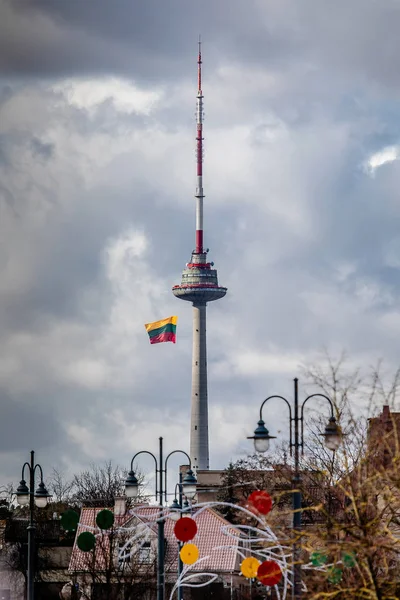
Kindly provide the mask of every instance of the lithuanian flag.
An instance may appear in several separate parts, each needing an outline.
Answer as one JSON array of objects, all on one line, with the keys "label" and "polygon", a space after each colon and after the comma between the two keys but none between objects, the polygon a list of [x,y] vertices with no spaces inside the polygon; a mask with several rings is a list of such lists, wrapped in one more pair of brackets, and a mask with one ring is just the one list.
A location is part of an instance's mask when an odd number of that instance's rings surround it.
[{"label": "lithuanian flag", "polygon": [[145,327],[150,339],[150,343],[153,344],[169,341],[175,343],[176,341],[176,326],[178,318],[177,316],[171,316],[171,317],[158,321],[146,324],[145,323]]}]

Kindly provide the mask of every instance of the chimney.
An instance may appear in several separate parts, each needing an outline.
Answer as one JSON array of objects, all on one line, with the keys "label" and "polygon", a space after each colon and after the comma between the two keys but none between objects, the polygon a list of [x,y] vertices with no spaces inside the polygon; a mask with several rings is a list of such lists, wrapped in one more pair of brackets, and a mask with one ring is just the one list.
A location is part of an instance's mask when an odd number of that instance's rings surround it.
[{"label": "chimney", "polygon": [[386,422],[390,420],[390,410],[389,405],[384,405],[383,408],[381,416],[381,421]]},{"label": "chimney", "polygon": [[126,513],[126,497],[124,496],[117,496],[115,497],[114,506],[114,514],[116,517],[119,516],[124,516]]}]

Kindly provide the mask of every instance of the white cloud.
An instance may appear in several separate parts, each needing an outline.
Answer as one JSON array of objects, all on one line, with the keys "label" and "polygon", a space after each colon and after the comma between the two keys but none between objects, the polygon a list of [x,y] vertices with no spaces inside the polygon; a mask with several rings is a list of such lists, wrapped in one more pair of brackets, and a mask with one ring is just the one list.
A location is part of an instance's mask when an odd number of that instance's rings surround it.
[{"label": "white cloud", "polygon": [[108,456],[107,440],[101,439],[95,431],[91,430],[87,427],[76,423],[72,423],[67,426],[68,434],[74,444],[76,444],[80,451],[85,455],[92,460],[106,459]]},{"label": "white cloud", "polygon": [[107,364],[104,360],[99,360],[88,357],[86,358],[78,358],[77,360],[73,360],[68,364],[63,365],[60,374],[65,381],[73,384],[79,387],[96,390],[103,388],[107,385],[110,375],[110,370]]},{"label": "white cloud", "polygon": [[104,77],[97,79],[73,79],[65,80],[52,86],[52,90],[57,93],[61,93],[66,99],[68,103],[81,109],[85,109],[92,112],[105,102],[110,101],[118,112],[127,113],[127,114],[134,113],[148,116],[155,108],[162,98],[162,91],[158,89],[145,90],[140,88],[129,81],[114,77]]},{"label": "white cloud", "polygon": [[399,146],[388,146],[377,152],[371,155],[364,164],[365,170],[372,176],[374,176],[376,170],[385,164],[398,160],[399,156]]},{"label": "white cloud", "polygon": [[380,324],[383,328],[385,332],[388,337],[392,337],[393,339],[398,340],[400,333],[400,312],[396,310],[391,310],[380,316],[379,320]]},{"label": "white cloud", "polygon": [[144,254],[148,246],[148,240],[143,232],[136,232],[132,229],[127,232],[122,234],[118,239],[110,241],[105,251],[106,260],[105,261],[105,266],[108,278],[118,286],[127,286],[127,284],[132,284],[132,270],[137,262]]},{"label": "white cloud", "polygon": [[238,350],[231,350],[229,354],[229,360],[215,363],[212,367],[211,371],[213,376],[223,379],[228,379],[232,377],[252,377],[267,374],[280,374],[289,375],[298,371],[299,366],[303,362],[305,358],[304,354],[292,355],[283,353],[277,348],[275,351],[265,352],[256,351],[249,348]]},{"label": "white cloud", "polygon": [[[130,229],[115,238],[107,241],[103,254],[103,268],[109,287],[103,288],[103,294],[111,293],[111,301],[106,320],[99,325],[96,321],[93,325],[72,320],[48,320],[46,327],[22,333],[11,333],[8,338],[4,338],[1,353],[5,355],[0,370],[0,383],[11,392],[16,393],[41,388],[43,383],[51,381],[59,385],[65,384],[88,390],[116,389],[134,386],[137,373],[143,369],[137,355],[137,345],[146,339],[143,324],[157,312],[157,304],[162,303],[162,292],[169,284],[155,275],[145,256],[148,241],[143,232]],[[96,310],[97,293],[87,293],[87,310],[89,314]]]}]

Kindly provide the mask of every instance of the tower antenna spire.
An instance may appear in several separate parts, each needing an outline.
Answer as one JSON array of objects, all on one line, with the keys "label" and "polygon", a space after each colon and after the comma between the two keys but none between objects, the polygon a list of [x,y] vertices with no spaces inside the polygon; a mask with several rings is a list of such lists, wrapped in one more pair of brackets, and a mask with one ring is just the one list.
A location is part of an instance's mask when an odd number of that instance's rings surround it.
[{"label": "tower antenna spire", "polygon": [[201,92],[202,85],[201,84],[201,67],[202,63],[201,52],[201,36],[199,33],[198,46],[198,91]]},{"label": "tower antenna spire", "polygon": [[199,35],[198,46],[198,85],[196,103],[196,148],[197,180],[195,197],[196,201],[196,225],[195,248],[192,252],[191,260],[183,271],[181,283],[172,288],[173,293],[177,298],[191,302],[193,306],[193,341],[192,374],[191,421],[190,448],[190,455],[193,468],[196,472],[200,469],[209,469],[208,403],[207,376],[206,322],[207,303],[223,298],[228,289],[219,285],[217,273],[213,262],[208,262],[207,257],[208,250],[203,247],[203,117],[202,66],[202,52],[201,39]]},{"label": "tower antenna spire", "polygon": [[204,196],[203,189],[203,119],[204,115],[203,106],[202,81],[202,65],[201,42],[201,38],[199,35],[198,46],[198,87],[196,105],[196,127],[197,125],[196,142],[197,172],[196,203],[196,253],[201,254],[203,251],[203,200]]}]

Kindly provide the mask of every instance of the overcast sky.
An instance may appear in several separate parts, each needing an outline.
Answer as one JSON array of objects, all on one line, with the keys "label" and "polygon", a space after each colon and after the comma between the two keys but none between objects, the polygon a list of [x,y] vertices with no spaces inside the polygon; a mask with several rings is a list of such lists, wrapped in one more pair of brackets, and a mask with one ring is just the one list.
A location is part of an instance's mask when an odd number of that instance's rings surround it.
[{"label": "overcast sky", "polygon": [[[0,482],[15,481],[31,447],[47,473],[53,466],[72,473],[93,461],[111,460],[126,466],[136,450],[157,450],[158,436],[164,436],[166,450],[189,447],[192,307],[171,295],[194,245],[196,49],[199,32],[203,40],[205,112],[205,243],[218,270],[220,284],[229,287],[225,299],[208,307],[208,338],[211,468],[219,468],[246,451],[261,400],[270,393],[291,394],[291,379],[325,347],[333,356],[345,348],[354,364],[370,364],[382,357],[390,370],[398,360],[400,328],[400,74],[400,5],[398,0],[339,0],[331,3],[312,0],[206,0],[196,3],[186,0],[0,0]],[[143,324],[178,314],[178,343],[150,346]],[[271,412],[268,427],[276,433]]]}]

